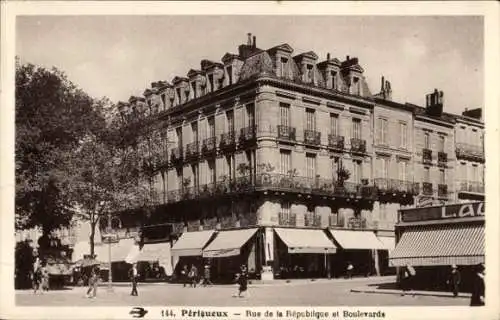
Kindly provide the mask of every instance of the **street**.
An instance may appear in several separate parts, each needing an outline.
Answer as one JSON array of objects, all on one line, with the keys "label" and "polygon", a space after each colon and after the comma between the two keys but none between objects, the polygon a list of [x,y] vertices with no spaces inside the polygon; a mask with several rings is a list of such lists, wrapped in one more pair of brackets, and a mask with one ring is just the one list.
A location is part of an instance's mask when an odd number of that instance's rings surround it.
[{"label": "street", "polygon": [[307,281],[278,282],[274,284],[257,284],[249,286],[250,297],[240,298],[232,297],[237,291],[237,285],[232,285],[190,288],[175,284],[139,284],[139,297],[130,296],[130,287],[125,284],[120,284],[114,287],[112,292],[108,292],[105,284],[100,285],[96,299],[89,299],[85,297],[86,288],[80,287],[34,295],[31,290],[16,291],[16,302],[18,306],[127,306],[132,305],[155,306],[267,306],[271,305],[276,306],[468,306],[469,298],[459,298],[417,295],[413,296],[409,295],[403,296],[397,293],[389,294],[351,292],[351,289],[362,288],[371,288],[380,283],[387,283],[387,279],[375,278],[361,278],[349,280],[322,280],[313,282]]}]

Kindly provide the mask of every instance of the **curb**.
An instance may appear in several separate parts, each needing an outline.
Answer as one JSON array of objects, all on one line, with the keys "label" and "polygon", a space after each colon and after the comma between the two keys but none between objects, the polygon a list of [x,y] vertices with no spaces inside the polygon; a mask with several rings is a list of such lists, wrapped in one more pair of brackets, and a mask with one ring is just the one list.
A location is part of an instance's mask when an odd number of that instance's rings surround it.
[{"label": "curb", "polygon": [[[404,293],[399,290],[388,290],[380,289],[376,290],[354,289],[349,290],[354,293],[358,293],[379,294],[388,294],[406,296],[429,296],[440,297],[455,298],[451,293],[445,292],[436,292],[414,291],[409,291]],[[472,295],[465,293],[459,293],[456,298],[470,298]]]}]

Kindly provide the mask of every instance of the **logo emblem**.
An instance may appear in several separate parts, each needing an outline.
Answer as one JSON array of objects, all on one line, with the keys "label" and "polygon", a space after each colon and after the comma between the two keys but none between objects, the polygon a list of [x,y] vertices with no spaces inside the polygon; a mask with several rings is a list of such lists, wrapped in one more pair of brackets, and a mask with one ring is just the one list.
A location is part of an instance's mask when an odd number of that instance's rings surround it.
[{"label": "logo emblem", "polygon": [[135,307],[128,313],[130,314],[135,318],[143,318],[148,312],[148,311],[141,307]]}]

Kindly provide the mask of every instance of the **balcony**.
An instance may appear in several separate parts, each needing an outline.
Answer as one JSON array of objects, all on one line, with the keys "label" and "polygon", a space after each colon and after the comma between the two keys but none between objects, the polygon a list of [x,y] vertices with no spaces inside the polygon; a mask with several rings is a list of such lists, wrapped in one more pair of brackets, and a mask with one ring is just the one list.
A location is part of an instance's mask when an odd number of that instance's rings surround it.
[{"label": "balcony", "polygon": [[311,130],[304,130],[304,143],[307,144],[316,146],[320,146],[321,144],[321,133],[317,131]]},{"label": "balcony", "polygon": [[462,181],[461,183],[460,181],[459,191],[462,192],[475,193],[480,194],[484,194],[484,184],[480,182],[470,181]]},{"label": "balcony", "polygon": [[352,138],[351,139],[351,152],[356,153],[366,153],[366,141],[362,139]]},{"label": "balcony", "polygon": [[422,185],[422,193],[425,195],[432,196],[434,192],[432,183],[427,182],[423,182]]},{"label": "balcony", "polygon": [[447,198],[448,196],[448,186],[445,184],[438,184],[438,197],[441,198]]},{"label": "balcony", "polygon": [[448,161],[447,154],[448,153],[442,152],[438,152],[438,166],[446,167]]},{"label": "balcony", "polygon": [[201,198],[208,198],[212,197],[215,193],[216,189],[216,184],[214,183],[207,183],[209,184],[200,185],[198,193],[200,199]]},{"label": "balcony", "polygon": [[470,144],[462,143],[456,143],[456,155],[458,159],[460,159],[472,161],[483,162],[485,161],[484,152],[483,148],[480,146]]},{"label": "balcony", "polygon": [[296,129],[293,127],[278,125],[278,139],[295,142],[296,140]]},{"label": "balcony", "polygon": [[240,137],[239,137],[241,145],[242,144],[246,144],[255,142],[256,136],[256,127],[254,126],[247,126],[249,127],[242,128],[240,131]]},{"label": "balcony", "polygon": [[211,137],[203,140],[202,147],[202,155],[205,156],[214,156],[216,153],[216,139],[215,137]]},{"label": "balcony", "polygon": [[305,214],[304,217],[304,225],[310,227],[321,227],[321,217],[320,215],[312,214]]},{"label": "balcony", "polygon": [[195,186],[191,186],[193,187],[185,187],[182,191],[182,199],[185,200],[190,200],[197,199],[199,196],[199,187]]},{"label": "balcony", "polygon": [[234,131],[231,131],[221,134],[220,139],[219,148],[224,151],[229,151],[234,150],[236,146],[235,137]]},{"label": "balcony", "polygon": [[170,203],[179,202],[182,198],[182,194],[181,190],[172,190],[167,192],[167,202]]},{"label": "balcony", "polygon": [[328,136],[328,144],[329,148],[337,150],[344,150],[344,140],[345,140],[343,136],[339,136],[330,134]]},{"label": "balcony", "polygon": [[422,162],[425,164],[431,164],[432,162],[432,150],[424,148],[423,150],[422,148]]},{"label": "balcony", "polygon": [[375,178],[375,184],[380,193],[404,194],[417,195],[419,192],[419,184],[413,182],[402,180],[382,178]]},{"label": "balcony", "polygon": [[171,151],[170,160],[171,165],[176,166],[182,164],[183,160],[183,152],[182,148],[178,147],[177,148],[173,148]]},{"label": "balcony", "polygon": [[193,142],[186,145],[186,152],[185,157],[187,161],[196,161],[199,155],[199,146],[198,142]]},{"label": "balcony", "polygon": [[294,214],[284,213],[280,213],[279,216],[279,225],[282,226],[296,226],[296,215]]}]

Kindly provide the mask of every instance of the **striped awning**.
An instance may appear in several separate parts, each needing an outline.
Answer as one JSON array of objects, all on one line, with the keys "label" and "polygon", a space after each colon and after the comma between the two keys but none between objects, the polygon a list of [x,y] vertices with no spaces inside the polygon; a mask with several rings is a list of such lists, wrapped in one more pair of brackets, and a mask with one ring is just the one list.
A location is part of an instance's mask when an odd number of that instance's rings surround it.
[{"label": "striped awning", "polygon": [[329,253],[336,253],[336,246],[326,235],[324,230],[304,229],[280,228],[274,228],[275,231],[288,248],[288,253],[316,253],[320,254]]},{"label": "striped awning", "polygon": [[329,230],[333,237],[340,245],[343,249],[354,250],[382,250],[386,249],[381,241],[380,242],[373,231],[353,230],[329,229]]},{"label": "striped awning", "polygon": [[184,232],[178,240],[172,247],[172,255],[179,257],[182,256],[202,256],[202,250],[207,244],[215,233],[215,231],[211,230],[205,230],[207,231]]},{"label": "striped awning", "polygon": [[449,225],[438,225],[416,226],[403,232],[402,236],[395,249],[390,254],[390,262],[392,266],[403,266],[407,265],[418,266],[457,265],[472,265],[484,262],[485,247],[484,246],[484,225]]},{"label": "striped awning", "polygon": [[253,228],[251,229],[240,229],[236,230],[220,231],[215,238],[203,251],[203,257],[206,258],[227,257],[240,255],[242,247],[251,239],[258,229]]}]

